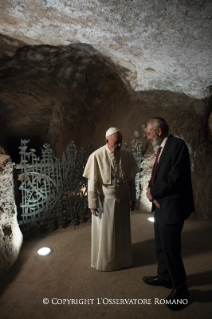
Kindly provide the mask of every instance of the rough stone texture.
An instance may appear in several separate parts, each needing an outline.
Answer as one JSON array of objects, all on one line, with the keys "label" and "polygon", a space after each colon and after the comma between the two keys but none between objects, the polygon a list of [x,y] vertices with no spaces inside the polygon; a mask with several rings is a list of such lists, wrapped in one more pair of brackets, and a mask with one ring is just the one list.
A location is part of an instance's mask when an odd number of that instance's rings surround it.
[{"label": "rough stone texture", "polygon": [[11,56],[17,47],[21,46],[25,43],[30,45],[35,44],[66,45],[77,43],[87,43],[113,60],[118,65],[128,69],[122,80],[130,83],[131,87],[136,91],[153,89],[184,93],[192,97],[201,98],[207,97],[211,94],[212,78],[212,40],[212,0],[155,0],[151,1],[145,0],[88,0],[74,0],[70,1],[62,0],[30,0],[26,1],[14,0],[2,0],[0,4],[0,17],[1,25],[0,30],[2,47],[2,51]]},{"label": "rough stone texture", "polygon": [[100,55],[95,49],[88,45],[81,44],[57,47],[49,46],[31,46],[20,48],[13,57],[2,57],[0,71],[2,79],[0,104],[0,115],[4,115],[6,124],[3,132],[7,132],[3,143],[7,144],[8,150],[14,160],[18,160],[18,147],[20,143],[20,138],[31,138],[33,148],[41,147],[43,143],[49,142],[56,152],[57,156],[61,156],[70,139],[74,140],[78,146],[87,146],[90,141],[94,143],[96,148],[104,144],[104,135],[109,126],[117,125],[122,131],[125,139],[129,145],[133,145],[139,137],[142,141],[145,158],[142,175],[141,209],[149,209],[149,204],[146,200],[145,193],[154,157],[151,146],[147,143],[145,135],[145,125],[148,119],[154,116],[163,116],[170,125],[171,133],[183,138],[189,146],[192,162],[192,174],[197,216],[205,218],[212,218],[211,211],[212,199],[211,195],[212,181],[208,176],[212,176],[212,165],[211,161],[212,151],[209,131],[208,120],[211,110],[211,99],[205,99],[201,100],[189,97],[183,94],[161,91],[134,92],[127,84],[122,81],[120,75],[124,73],[125,69],[116,66],[113,61]]},{"label": "rough stone texture", "polygon": [[22,243],[22,235],[19,228],[17,221],[17,213],[14,195],[13,169],[13,165],[9,156],[5,155],[0,155],[0,275],[10,266],[14,263],[18,256]]}]

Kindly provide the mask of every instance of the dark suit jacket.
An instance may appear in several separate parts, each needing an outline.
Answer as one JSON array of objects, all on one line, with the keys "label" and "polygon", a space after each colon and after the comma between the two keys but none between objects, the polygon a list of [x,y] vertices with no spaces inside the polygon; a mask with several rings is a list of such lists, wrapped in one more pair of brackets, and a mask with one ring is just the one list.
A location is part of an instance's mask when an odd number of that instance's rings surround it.
[{"label": "dark suit jacket", "polygon": [[158,219],[167,224],[179,223],[188,218],[191,213],[194,212],[194,204],[191,177],[190,159],[188,149],[185,142],[181,139],[170,135],[162,152],[156,171],[155,179],[153,185],[149,185],[151,194],[160,204],[161,206],[159,210],[153,203],[153,209]]}]

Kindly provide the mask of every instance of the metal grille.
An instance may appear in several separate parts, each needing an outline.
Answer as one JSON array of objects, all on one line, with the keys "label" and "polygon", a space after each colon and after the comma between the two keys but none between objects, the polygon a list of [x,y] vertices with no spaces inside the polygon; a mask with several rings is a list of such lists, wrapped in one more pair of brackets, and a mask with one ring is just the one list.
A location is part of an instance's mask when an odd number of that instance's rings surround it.
[{"label": "metal grille", "polygon": [[[20,164],[15,166],[19,173],[19,178],[21,181],[20,189],[22,193],[22,201],[21,205],[22,211],[21,219],[19,224],[23,232],[27,233],[38,230],[51,230],[56,229],[61,226],[65,227],[72,223],[77,224],[90,218],[90,213],[87,206],[87,179],[83,178],[82,176],[88,157],[94,150],[91,144],[87,150],[83,148],[77,149],[73,141],[69,143],[61,160],[55,157],[49,144],[44,144],[42,150],[41,158],[36,155],[34,149],[28,150],[28,144],[30,140],[21,140],[20,152],[21,158]],[[143,160],[141,145],[141,141],[137,140],[137,146],[131,150],[140,168]],[[140,191],[140,172],[136,177],[136,189],[137,199],[139,199]],[[123,146],[129,148],[125,142]]]}]

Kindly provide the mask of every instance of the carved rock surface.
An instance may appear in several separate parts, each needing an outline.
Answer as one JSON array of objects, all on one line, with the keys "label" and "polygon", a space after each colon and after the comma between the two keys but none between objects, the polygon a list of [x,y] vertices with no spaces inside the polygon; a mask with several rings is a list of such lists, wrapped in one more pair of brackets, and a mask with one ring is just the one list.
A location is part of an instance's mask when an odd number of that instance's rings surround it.
[{"label": "carved rock surface", "polygon": [[11,56],[15,49],[26,44],[46,44],[58,46],[79,43],[86,43],[92,45],[96,50],[109,57],[118,65],[128,69],[128,73],[125,74],[124,81],[129,82],[132,88],[137,91],[144,90],[168,90],[174,92],[184,93],[192,97],[203,98],[211,95],[211,85],[212,43],[211,39],[212,33],[212,0],[155,0],[151,1],[145,0],[91,0],[74,0],[70,1],[60,0],[30,0],[26,1],[12,0],[5,0],[0,2],[0,12],[1,26],[0,30],[2,47],[2,51]]},{"label": "carved rock surface", "polygon": [[9,156],[3,155],[0,154],[0,274],[13,264],[17,258],[22,244],[22,234],[19,228],[17,221],[17,213],[14,194],[13,169],[13,165]]}]

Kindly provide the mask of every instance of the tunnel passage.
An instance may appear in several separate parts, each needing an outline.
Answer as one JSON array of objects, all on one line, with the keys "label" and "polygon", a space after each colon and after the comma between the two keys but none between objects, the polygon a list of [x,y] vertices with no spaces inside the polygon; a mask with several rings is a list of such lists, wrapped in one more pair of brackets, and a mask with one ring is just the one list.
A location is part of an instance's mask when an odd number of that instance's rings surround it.
[{"label": "tunnel passage", "polygon": [[[36,156],[41,157],[43,145],[48,143],[56,156],[61,157],[71,139],[79,146],[87,147],[92,140],[92,133],[95,129],[97,119],[103,108],[110,110],[112,104],[118,94],[126,97],[127,91],[113,63],[109,61],[87,45],[76,45],[65,47],[39,46],[25,47],[18,50],[14,57],[3,57],[4,62],[1,66],[2,83],[1,90],[1,113],[4,118],[4,133],[2,143],[14,163],[20,163],[20,148],[21,140],[31,140],[27,145],[27,150],[36,149]],[[37,178],[36,172],[30,172],[29,185],[37,184],[37,189],[25,196],[35,201],[40,195],[47,196],[49,201],[54,200],[57,194],[56,190],[51,188],[51,194],[43,193],[44,186],[52,183],[51,179]],[[22,211],[21,204],[25,203],[25,198],[19,189],[21,182],[21,170],[13,169],[14,179],[15,197],[18,214],[18,219],[20,224]],[[54,226],[58,228],[58,221],[55,220]],[[102,141],[104,142],[104,135]]]},{"label": "tunnel passage", "polygon": [[66,46],[51,46],[47,45],[27,46],[18,49],[13,57],[2,56],[0,66],[1,81],[0,94],[0,115],[4,122],[0,129],[1,133],[0,142],[16,163],[20,157],[19,152],[20,138],[30,139],[32,148],[39,150],[44,143],[49,143],[56,156],[61,157],[70,140],[74,140],[78,147],[82,146],[86,147],[90,143],[94,143],[95,149],[105,144],[104,137],[106,130],[111,126],[118,126],[123,134],[124,139],[131,147],[139,139],[141,139],[145,156],[142,175],[142,186],[140,202],[140,208],[149,210],[150,206],[146,199],[145,192],[154,159],[154,152],[147,142],[145,134],[145,126],[148,119],[155,116],[160,116],[165,118],[169,124],[171,133],[184,139],[188,145],[193,165],[192,167],[193,185],[197,200],[197,216],[208,218],[211,214],[208,209],[210,201],[209,189],[205,200],[200,189],[206,182],[207,176],[211,170],[211,165],[208,159],[211,154],[211,143],[205,136],[205,123],[209,106],[208,98],[201,100],[189,97],[184,94],[157,90],[145,92],[135,92],[126,81],[128,70],[116,65],[109,59],[87,44],[75,44]]},{"label": "tunnel passage", "polygon": [[189,147],[192,163],[192,175],[197,217],[202,218],[212,218],[211,211],[212,199],[211,194],[212,182],[208,177],[212,175],[211,150],[211,137],[208,133],[209,102],[206,97],[211,96],[211,1],[192,5],[187,0],[180,3],[158,1],[140,6],[139,1],[94,1],[84,6],[76,0],[70,2],[58,1],[50,4],[45,1],[41,3],[30,1],[28,6],[18,2],[13,6],[4,2],[1,9],[2,34],[0,36],[0,191],[0,271],[15,260],[21,245],[21,234],[17,224],[16,207],[14,200],[14,182],[17,183],[17,176],[13,179],[14,167],[12,163],[20,160],[20,139],[30,139],[30,148],[36,149],[38,156],[43,143],[49,143],[59,158],[72,138],[78,146],[86,146],[92,141],[96,148],[104,144],[104,135],[109,126],[118,126],[122,132],[125,140],[130,146],[135,145],[137,138],[141,139],[145,155],[141,180],[142,185],[140,203],[140,210],[149,210],[150,206],[146,199],[145,192],[154,159],[154,152],[145,139],[145,125],[148,119],[155,116],[164,117],[170,125],[171,133],[184,139]]},{"label": "tunnel passage", "polygon": [[[67,46],[57,47],[41,45],[20,48],[13,57],[2,56],[0,60],[0,74],[1,78],[0,95],[0,192],[5,195],[0,197],[0,251],[10,251],[9,255],[5,253],[0,270],[12,264],[17,257],[22,241],[22,235],[17,223],[17,209],[19,217],[21,213],[20,204],[21,200],[18,188],[18,176],[15,172],[12,162],[18,163],[20,159],[20,139],[31,139],[29,147],[36,150],[38,155],[43,144],[48,142],[57,157],[61,157],[70,140],[74,140],[77,146],[87,146],[91,141],[96,149],[105,143],[104,138],[106,130],[111,126],[118,126],[122,132],[124,140],[131,147],[135,145],[137,140],[141,139],[144,158],[142,165],[140,204],[140,211],[150,211],[150,205],[146,198],[146,189],[154,160],[154,151],[146,141],[145,128],[146,123],[151,117],[160,116],[166,119],[169,124],[171,133],[184,139],[189,147],[192,164],[192,177],[197,217],[202,218],[212,218],[210,208],[212,204],[211,190],[212,181],[207,178],[212,175],[212,159],[211,143],[206,134],[206,127],[211,106],[208,99],[199,100],[189,97],[184,94],[156,90],[147,92],[136,92],[131,89],[126,80],[127,70],[120,68],[89,45],[77,44]],[[17,208],[14,200],[14,186],[15,188]]]},{"label": "tunnel passage", "polygon": [[41,150],[43,146],[46,142],[45,136],[37,135],[32,136],[28,135],[20,136],[12,136],[8,135],[7,138],[6,142],[7,148],[13,162],[16,164],[20,163],[20,152],[21,140],[25,139],[28,140],[29,140],[28,147],[29,151],[31,149],[35,149],[35,153],[37,156],[41,156],[42,152]]}]

